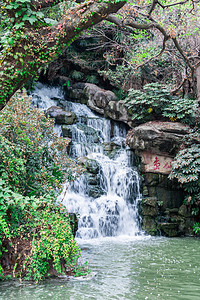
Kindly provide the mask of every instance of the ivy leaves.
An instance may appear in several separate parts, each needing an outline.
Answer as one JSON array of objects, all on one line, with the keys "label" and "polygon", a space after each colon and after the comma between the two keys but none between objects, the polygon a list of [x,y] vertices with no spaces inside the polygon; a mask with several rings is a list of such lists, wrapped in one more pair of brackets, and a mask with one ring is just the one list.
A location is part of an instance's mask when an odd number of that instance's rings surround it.
[{"label": "ivy leaves", "polygon": [[[25,23],[26,22],[27,22],[31,25],[33,25],[39,21],[42,21],[44,14],[40,11],[34,11],[31,7],[31,0],[16,0],[12,2],[7,2],[10,4],[5,4],[4,9],[10,11],[12,11],[12,14],[11,23],[14,23],[14,28],[18,30],[19,29],[24,27]],[[14,11],[14,16],[13,14]],[[17,23],[16,21],[17,19]]]}]

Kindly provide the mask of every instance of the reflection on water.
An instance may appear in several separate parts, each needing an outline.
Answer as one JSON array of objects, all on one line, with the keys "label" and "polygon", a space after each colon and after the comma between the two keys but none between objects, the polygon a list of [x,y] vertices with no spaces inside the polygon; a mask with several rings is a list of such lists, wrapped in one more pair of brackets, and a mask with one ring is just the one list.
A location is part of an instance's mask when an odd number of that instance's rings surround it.
[{"label": "reflection on water", "polygon": [[200,243],[200,239],[189,238],[175,239],[142,237],[129,238],[131,237],[109,238],[99,239],[86,242],[80,241],[80,245],[83,249],[83,259],[88,261],[93,272],[97,274],[91,280],[65,279],[52,279],[38,285],[15,282],[8,282],[0,283],[0,299],[4,300],[21,299],[68,299],[72,300],[87,299],[152,299],[174,299],[196,300],[200,299],[200,270],[199,266],[200,258],[200,253],[199,249]]}]

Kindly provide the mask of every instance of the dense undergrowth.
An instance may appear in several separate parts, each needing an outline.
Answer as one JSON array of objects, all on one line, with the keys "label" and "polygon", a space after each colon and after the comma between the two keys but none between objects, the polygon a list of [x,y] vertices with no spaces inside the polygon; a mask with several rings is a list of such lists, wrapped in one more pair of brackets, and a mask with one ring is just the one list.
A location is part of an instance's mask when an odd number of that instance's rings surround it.
[{"label": "dense undergrowth", "polygon": [[174,122],[177,121],[191,125],[195,125],[195,114],[197,110],[198,104],[197,100],[188,97],[182,98],[176,96],[172,96],[169,90],[166,85],[162,85],[157,83],[146,84],[143,88],[143,91],[138,90],[130,89],[127,96],[124,101],[126,107],[133,120],[137,122],[142,123],[149,121],[156,120],[161,120]]},{"label": "dense undergrowth", "polygon": [[192,215],[196,218],[197,222],[194,224],[193,229],[195,233],[200,233],[200,130],[199,126],[200,126],[199,122],[197,122],[196,127],[192,128],[188,135],[185,137],[184,144],[184,149],[180,150],[176,156],[172,165],[172,170],[169,176],[170,179],[177,179],[182,186],[185,192],[185,198],[184,203],[191,208]]},{"label": "dense undergrowth", "polygon": [[69,274],[76,274],[76,270],[82,271],[82,267],[78,266],[78,259],[80,256],[80,250],[74,239],[71,228],[69,215],[66,209],[63,205],[56,202],[56,196],[62,187],[62,183],[67,179],[69,181],[74,180],[83,170],[72,160],[68,157],[66,148],[69,144],[69,140],[58,137],[53,131],[53,124],[52,120],[46,118],[43,113],[31,105],[31,98],[23,94],[18,93],[11,100],[9,104],[0,114],[0,122],[1,126],[0,131],[0,174],[1,178],[0,183],[0,279],[10,276],[28,279],[32,279],[37,282],[50,275]]}]

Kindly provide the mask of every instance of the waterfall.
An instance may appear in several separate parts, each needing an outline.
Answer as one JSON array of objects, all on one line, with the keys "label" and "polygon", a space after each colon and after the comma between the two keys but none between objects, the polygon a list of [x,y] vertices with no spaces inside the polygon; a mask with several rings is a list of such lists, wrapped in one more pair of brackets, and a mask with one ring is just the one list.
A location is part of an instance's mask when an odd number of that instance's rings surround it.
[{"label": "waterfall", "polygon": [[[80,176],[75,182],[70,184],[66,183],[63,192],[58,198],[67,208],[70,213],[76,213],[79,219],[79,227],[77,234],[77,238],[87,239],[110,236],[128,235],[133,236],[139,234],[138,221],[137,204],[141,197],[139,183],[139,177],[136,169],[132,164],[132,153],[125,145],[125,139],[127,131],[125,125],[107,119],[94,113],[85,105],[64,100],[61,88],[52,88],[39,84],[33,93],[33,101],[40,109],[45,109],[58,103],[62,103],[66,110],[74,112],[78,120],[76,124],[71,125],[67,125],[72,137],[72,143],[70,153],[72,157],[84,160],[88,164],[92,166],[90,171]],[[60,126],[56,125],[54,132],[61,133],[62,131]],[[68,189],[65,188],[69,185]]]}]

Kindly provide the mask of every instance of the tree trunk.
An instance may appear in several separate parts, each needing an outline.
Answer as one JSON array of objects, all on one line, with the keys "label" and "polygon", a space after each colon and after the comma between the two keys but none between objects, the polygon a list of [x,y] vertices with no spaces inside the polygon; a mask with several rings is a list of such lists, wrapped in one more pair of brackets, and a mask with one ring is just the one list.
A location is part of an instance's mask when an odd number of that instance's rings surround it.
[{"label": "tree trunk", "polygon": [[200,108],[200,64],[196,69],[196,83],[197,97],[199,105]]}]

